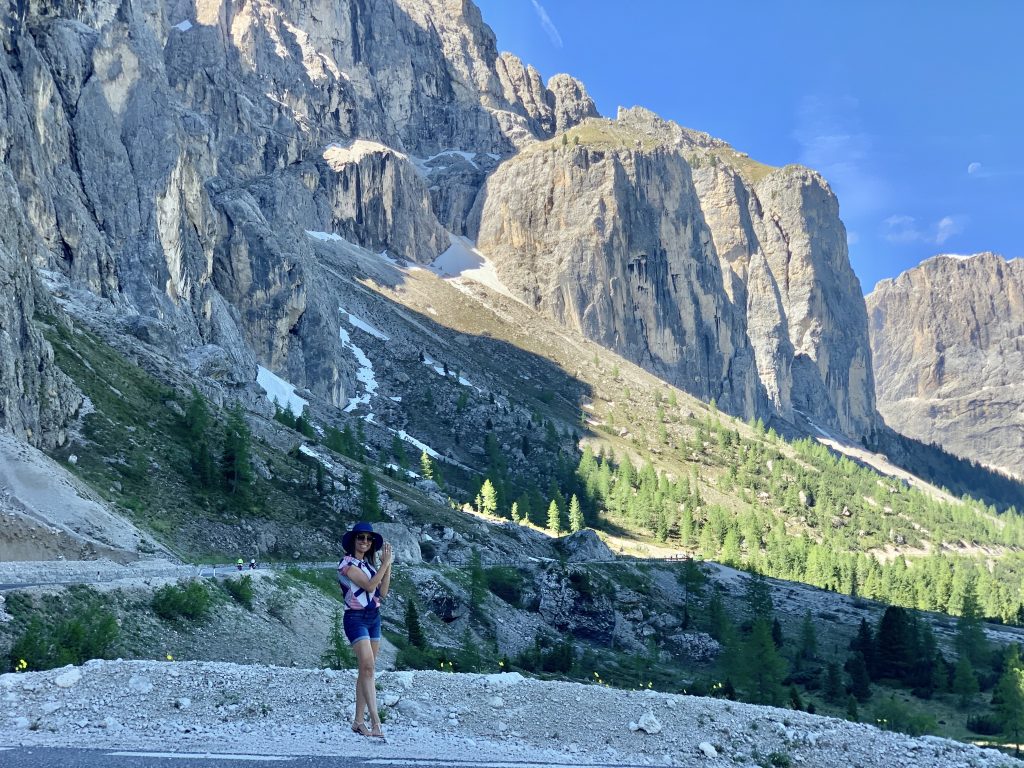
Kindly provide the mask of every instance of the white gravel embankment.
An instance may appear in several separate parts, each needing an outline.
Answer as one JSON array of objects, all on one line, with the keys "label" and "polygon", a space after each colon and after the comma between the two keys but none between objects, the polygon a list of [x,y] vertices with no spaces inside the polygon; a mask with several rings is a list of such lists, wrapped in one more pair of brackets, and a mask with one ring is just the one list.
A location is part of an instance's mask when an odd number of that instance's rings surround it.
[{"label": "white gravel embankment", "polygon": [[480,675],[433,672],[381,672],[378,677],[378,698],[387,710],[387,743],[353,734],[349,728],[353,710],[354,672],[236,665],[228,663],[92,661],[82,667],[0,676],[0,745],[61,746],[87,744],[98,747],[277,754],[318,754],[487,760],[504,759],[573,764],[628,765],[754,765],[786,756],[791,765],[950,768],[1022,765],[1001,753],[934,737],[913,738],[831,718],[719,700],[639,691],[627,692],[594,685],[542,682],[512,674]]}]

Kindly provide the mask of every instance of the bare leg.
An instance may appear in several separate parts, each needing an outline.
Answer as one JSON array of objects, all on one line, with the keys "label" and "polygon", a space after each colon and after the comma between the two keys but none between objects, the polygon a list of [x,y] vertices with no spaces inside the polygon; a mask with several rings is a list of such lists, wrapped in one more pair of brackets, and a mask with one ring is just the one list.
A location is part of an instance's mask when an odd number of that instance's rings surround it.
[{"label": "bare leg", "polygon": [[[376,692],[375,681],[371,675],[370,688],[372,699],[367,699],[371,728],[372,728],[371,735],[383,735],[381,729],[381,724],[376,703]],[[380,641],[370,641],[374,664],[375,671],[375,661],[379,651]],[[372,701],[372,706],[368,703]]]},{"label": "bare leg", "polygon": [[[356,685],[356,697],[355,714],[352,729],[367,736],[364,721],[364,717],[368,702],[366,695],[365,677],[370,680],[370,692],[376,693],[373,685],[374,663],[375,659],[370,643],[360,639],[352,647],[358,661],[358,671]],[[374,696],[371,716],[376,713],[375,698]]]}]

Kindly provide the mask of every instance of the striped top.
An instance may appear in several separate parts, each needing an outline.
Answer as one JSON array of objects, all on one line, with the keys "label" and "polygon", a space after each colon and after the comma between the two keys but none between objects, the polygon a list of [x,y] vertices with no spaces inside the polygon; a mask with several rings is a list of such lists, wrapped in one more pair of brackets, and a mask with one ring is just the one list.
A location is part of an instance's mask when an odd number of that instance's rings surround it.
[{"label": "striped top", "polygon": [[344,592],[346,610],[362,610],[370,606],[371,600],[375,607],[379,607],[381,602],[378,588],[374,590],[372,596],[352,581],[347,574],[351,568],[358,568],[367,578],[372,580],[377,571],[367,562],[347,554],[338,565],[338,581]]}]

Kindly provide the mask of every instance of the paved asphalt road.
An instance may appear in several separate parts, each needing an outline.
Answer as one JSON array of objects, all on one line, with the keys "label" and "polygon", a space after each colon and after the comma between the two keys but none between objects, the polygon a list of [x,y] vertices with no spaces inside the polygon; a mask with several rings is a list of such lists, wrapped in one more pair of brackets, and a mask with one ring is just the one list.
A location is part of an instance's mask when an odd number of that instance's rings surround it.
[{"label": "paved asphalt road", "polygon": [[[20,747],[0,747],[0,765],[4,768],[273,768],[277,766],[285,768],[566,768],[565,764],[556,766],[546,763],[515,761],[488,762],[461,759],[445,760],[389,757],[385,758],[334,756],[283,756],[197,753],[176,753],[97,749]],[[574,763],[571,768],[592,768],[586,765]]]}]

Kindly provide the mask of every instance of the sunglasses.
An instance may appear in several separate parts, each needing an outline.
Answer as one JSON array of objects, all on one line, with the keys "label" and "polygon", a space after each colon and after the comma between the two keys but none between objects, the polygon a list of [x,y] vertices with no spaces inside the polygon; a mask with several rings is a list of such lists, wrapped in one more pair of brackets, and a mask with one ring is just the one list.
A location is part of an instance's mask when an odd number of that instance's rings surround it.
[{"label": "sunglasses", "polygon": [[370,534],[358,534],[354,537],[356,541],[365,541],[372,542],[374,537]]}]

